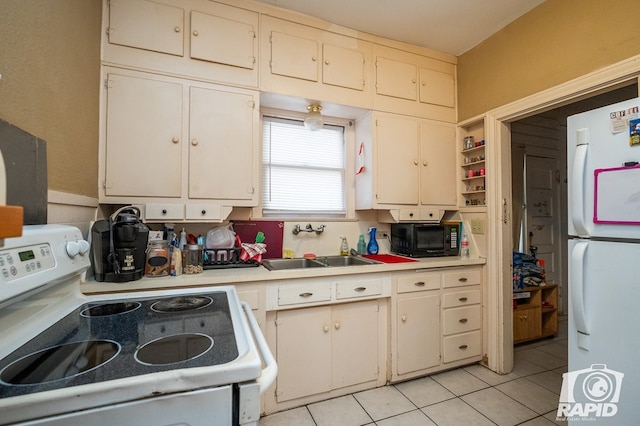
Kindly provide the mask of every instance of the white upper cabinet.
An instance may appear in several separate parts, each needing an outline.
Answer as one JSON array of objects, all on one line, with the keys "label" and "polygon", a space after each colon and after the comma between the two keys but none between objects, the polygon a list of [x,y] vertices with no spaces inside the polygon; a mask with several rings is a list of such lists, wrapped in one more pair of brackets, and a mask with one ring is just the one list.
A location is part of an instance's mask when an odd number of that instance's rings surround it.
[{"label": "white upper cabinet", "polygon": [[106,35],[103,44],[102,61],[107,63],[215,82],[256,88],[258,84],[258,39],[259,13],[207,0],[184,0],[179,2],[174,0],[111,0],[106,3],[103,24]]},{"label": "white upper cabinet", "polygon": [[453,60],[441,60],[380,45],[374,45],[375,74],[375,93],[373,97],[373,109],[381,111],[397,113],[455,123],[457,119],[455,104],[456,91],[455,84],[455,74],[456,66]]},{"label": "white upper cabinet", "polygon": [[318,82],[318,68],[319,46],[317,41],[307,38],[297,36],[275,31],[271,32],[271,72],[274,74],[289,77]]},{"label": "white upper cabinet", "polygon": [[372,60],[372,44],[363,40],[264,15],[261,18],[261,90],[268,92],[290,95],[360,107],[371,108]]},{"label": "white upper cabinet", "polygon": [[224,219],[232,207],[251,207],[257,205],[259,180],[258,96],[257,92],[115,68],[105,68],[102,123],[103,131],[100,136],[100,202],[121,204],[132,203],[141,205],[146,220],[187,220],[218,221]]},{"label": "white upper cabinet", "polygon": [[257,28],[251,23],[240,22],[218,16],[191,11],[191,58],[248,69],[255,69],[257,56],[255,51],[256,47]]},{"label": "white upper cabinet", "polygon": [[456,164],[456,156],[457,152],[455,143],[456,133],[455,127],[451,124],[432,121],[425,121],[421,123],[420,150],[420,199],[422,205],[431,205],[450,206],[453,210],[457,204],[457,169],[451,165]]},{"label": "white upper cabinet", "polygon": [[185,11],[181,8],[145,0],[139,0],[119,1],[115,0],[109,2],[109,18],[108,39],[110,43],[142,49],[179,56],[184,54],[183,46],[184,22]]}]

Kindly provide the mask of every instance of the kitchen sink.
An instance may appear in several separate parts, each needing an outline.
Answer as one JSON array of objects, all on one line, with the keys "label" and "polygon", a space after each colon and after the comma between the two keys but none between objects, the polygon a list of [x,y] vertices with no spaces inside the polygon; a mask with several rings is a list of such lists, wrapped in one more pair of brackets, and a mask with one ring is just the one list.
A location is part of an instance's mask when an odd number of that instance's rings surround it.
[{"label": "kitchen sink", "polygon": [[264,259],[263,264],[269,271],[276,270],[302,269],[304,268],[353,266],[360,265],[371,265],[381,263],[376,261],[356,256],[321,256],[314,259],[301,258],[287,259]]}]

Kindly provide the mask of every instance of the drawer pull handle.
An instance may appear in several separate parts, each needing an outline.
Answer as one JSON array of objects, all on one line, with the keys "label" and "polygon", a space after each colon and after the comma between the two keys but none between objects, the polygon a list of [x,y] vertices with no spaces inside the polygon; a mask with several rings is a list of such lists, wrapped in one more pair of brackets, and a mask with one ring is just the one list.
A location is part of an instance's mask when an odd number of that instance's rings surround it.
[{"label": "drawer pull handle", "polygon": [[354,289],[357,292],[361,292],[366,290],[366,287],[361,287],[363,286],[359,287],[358,287]]},{"label": "drawer pull handle", "polygon": [[468,279],[466,277],[462,277],[458,279],[460,280],[458,281],[463,282],[467,282]]},{"label": "drawer pull handle", "polygon": [[459,348],[459,349],[464,350],[465,350],[469,347],[465,344],[464,345],[460,345]]},{"label": "drawer pull handle", "polygon": [[469,299],[466,297],[460,297],[459,300],[461,302],[465,302]]},{"label": "drawer pull handle", "polygon": [[466,323],[467,323],[468,319],[466,318],[462,318],[458,321],[463,324]]},{"label": "drawer pull handle", "polygon": [[305,292],[298,295],[301,297],[306,297],[304,298],[310,297],[314,294],[310,292]]},{"label": "drawer pull handle", "polygon": [[419,286],[420,287],[425,286],[425,282],[421,281],[414,283],[415,286]]}]

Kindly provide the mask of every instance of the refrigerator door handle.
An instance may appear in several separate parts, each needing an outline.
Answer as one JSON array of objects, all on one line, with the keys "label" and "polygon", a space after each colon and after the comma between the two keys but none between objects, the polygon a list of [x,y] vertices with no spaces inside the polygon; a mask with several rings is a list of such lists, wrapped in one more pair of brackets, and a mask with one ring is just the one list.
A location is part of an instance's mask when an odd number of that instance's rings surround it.
[{"label": "refrigerator door handle", "polygon": [[589,331],[586,322],[586,317],[584,295],[584,261],[589,242],[584,241],[576,242],[571,253],[571,277],[570,284],[571,298],[570,298],[576,329],[580,334],[589,335]]},{"label": "refrigerator door handle", "polygon": [[577,144],[573,159],[571,180],[569,181],[572,183],[570,204],[571,220],[578,236],[588,236],[588,232],[585,225],[584,202],[585,202],[584,191],[584,181],[587,155],[588,151],[588,129],[579,129],[577,132]]}]

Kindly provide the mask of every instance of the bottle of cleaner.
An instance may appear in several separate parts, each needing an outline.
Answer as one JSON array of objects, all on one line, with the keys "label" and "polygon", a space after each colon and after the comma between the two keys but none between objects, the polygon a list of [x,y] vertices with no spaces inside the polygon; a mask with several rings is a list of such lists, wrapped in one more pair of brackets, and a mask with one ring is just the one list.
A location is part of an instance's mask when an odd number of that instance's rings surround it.
[{"label": "bottle of cleaner", "polygon": [[184,247],[187,243],[187,234],[185,230],[185,228],[183,228],[180,234],[179,248],[180,250],[184,250]]},{"label": "bottle of cleaner", "polygon": [[369,240],[367,247],[367,253],[370,254],[378,254],[379,247],[376,238],[376,228],[372,226],[369,230],[370,235]]},{"label": "bottle of cleaner", "polygon": [[469,245],[469,241],[466,235],[467,234],[464,234],[461,240],[460,245],[460,257],[464,259],[465,259],[469,258],[470,254]]},{"label": "bottle of cleaner", "polygon": [[340,237],[341,239],[340,253],[342,256],[346,256],[349,255],[349,248],[346,237],[342,236]]},{"label": "bottle of cleaner", "polygon": [[359,238],[357,245],[357,252],[362,255],[363,254],[367,254],[367,250],[366,245],[365,238],[363,234],[361,234],[360,233]]}]

